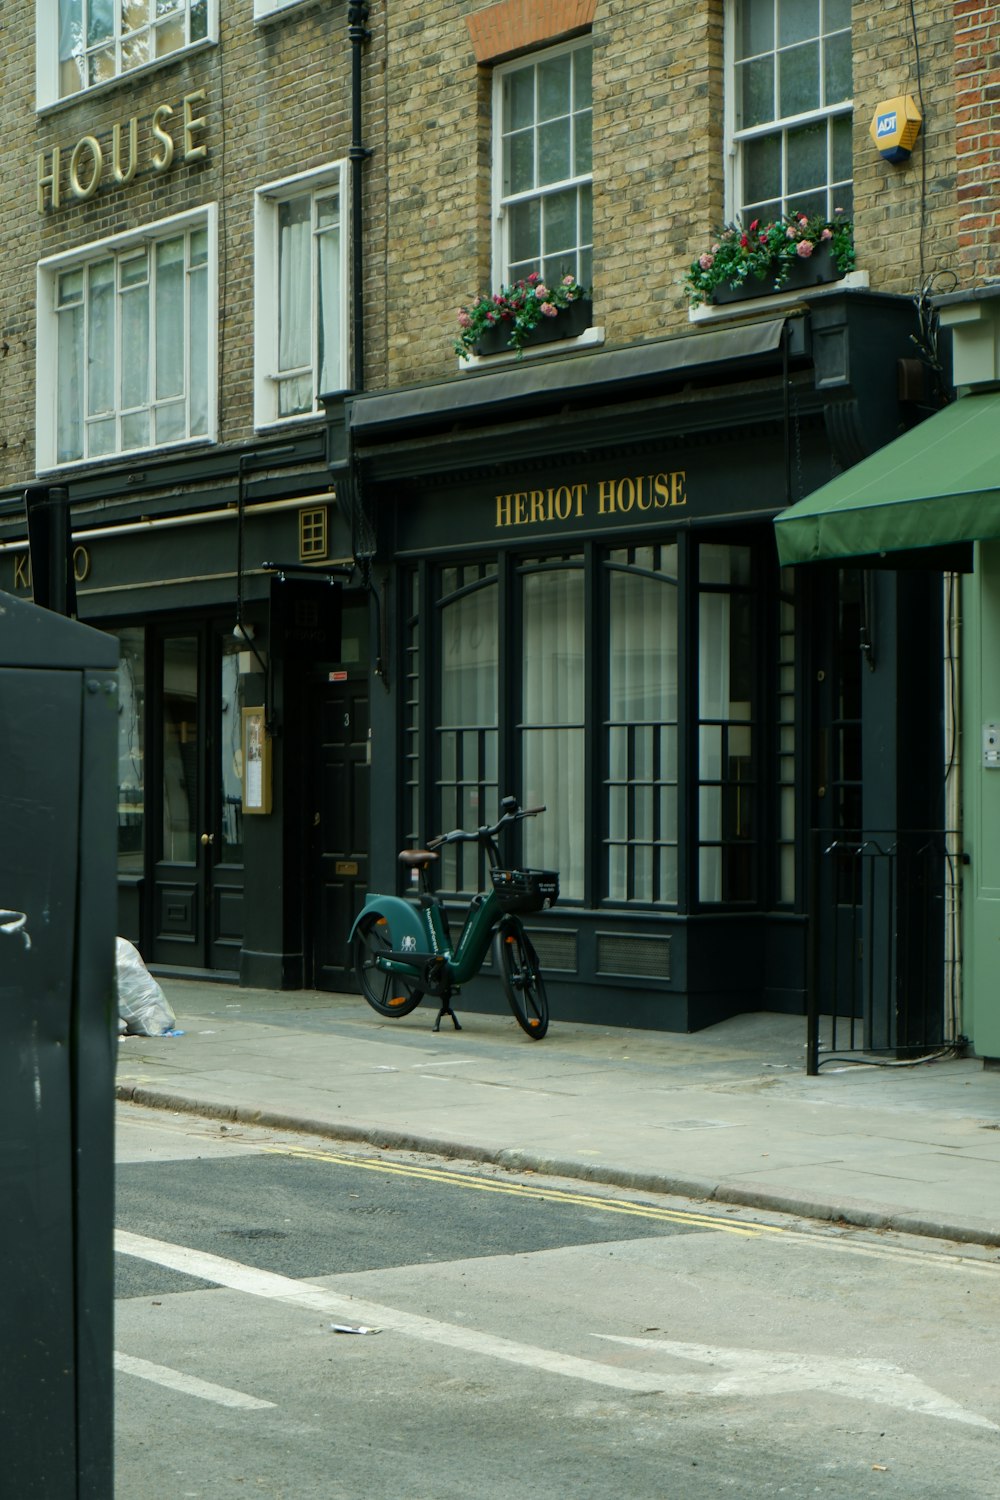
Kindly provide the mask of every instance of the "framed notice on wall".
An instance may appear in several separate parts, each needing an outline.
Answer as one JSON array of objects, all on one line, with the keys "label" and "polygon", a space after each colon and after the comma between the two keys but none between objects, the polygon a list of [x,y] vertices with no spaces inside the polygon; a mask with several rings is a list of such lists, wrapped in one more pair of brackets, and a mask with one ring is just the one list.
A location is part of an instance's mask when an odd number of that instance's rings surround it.
[{"label": "framed notice on wall", "polygon": [[267,814],[271,812],[271,743],[266,731],[264,707],[249,707],[242,710],[243,790],[243,811],[247,814]]}]

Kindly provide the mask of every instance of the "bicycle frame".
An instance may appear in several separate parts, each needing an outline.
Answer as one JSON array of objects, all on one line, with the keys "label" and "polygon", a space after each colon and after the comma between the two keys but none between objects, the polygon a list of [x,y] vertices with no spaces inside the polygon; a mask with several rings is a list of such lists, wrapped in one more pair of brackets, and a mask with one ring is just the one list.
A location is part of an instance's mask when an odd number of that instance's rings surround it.
[{"label": "bicycle frame", "polygon": [[[488,952],[493,932],[504,913],[495,893],[491,891],[481,899],[475,898],[467,914],[456,947],[450,946],[440,902],[430,899],[416,914],[427,932],[430,946],[412,961],[397,952],[391,955],[378,955],[375,966],[385,972],[396,974],[435,994],[445,993],[466,983],[477,974]],[[384,911],[388,904],[385,898],[372,897],[372,903]],[[392,931],[392,913],[385,911]],[[410,912],[414,909],[404,902]]]}]

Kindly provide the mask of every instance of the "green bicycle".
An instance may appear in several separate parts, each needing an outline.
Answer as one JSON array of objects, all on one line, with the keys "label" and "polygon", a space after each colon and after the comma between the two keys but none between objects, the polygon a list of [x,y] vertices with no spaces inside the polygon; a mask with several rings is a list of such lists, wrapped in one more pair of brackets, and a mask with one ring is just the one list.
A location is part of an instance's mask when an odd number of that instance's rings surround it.
[{"label": "green bicycle", "polygon": [[[426,849],[402,850],[399,862],[418,873],[420,891],[417,903],[392,895],[369,894],[350,935],[353,969],[365,1000],[382,1016],[394,1018],[410,1014],[428,994],[441,1002],[433,1030],[438,1031],[445,1015],[461,1030],[451,1002],[458,990],[478,973],[492,942],[497,968],[514,1018],[529,1037],[539,1041],[546,1033],[549,1021],[548,1002],[536,952],[522,924],[521,915],[551,907],[559,896],[558,872],[502,868],[497,839],[501,833],[519,821],[545,811],[544,807],[520,809],[514,796],[503,798],[498,823],[472,831],[457,829],[429,841]],[[472,897],[457,943],[452,945],[446,911],[440,899],[428,890],[428,871],[443,846],[460,842],[477,842],[488,856],[492,889]]]}]

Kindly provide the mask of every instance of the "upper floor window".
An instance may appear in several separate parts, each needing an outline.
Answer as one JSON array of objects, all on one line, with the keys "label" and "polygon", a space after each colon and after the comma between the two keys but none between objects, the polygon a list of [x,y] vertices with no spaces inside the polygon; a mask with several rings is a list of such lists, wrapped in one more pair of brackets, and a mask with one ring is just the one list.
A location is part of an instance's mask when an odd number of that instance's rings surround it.
[{"label": "upper floor window", "polygon": [[255,417],[258,426],[296,416],[310,415],[319,409],[319,396],[344,388],[347,359],[347,258],[343,252],[346,171],[339,165],[258,189],[256,234]]},{"label": "upper floor window", "polygon": [[496,69],[494,85],[494,207],[496,230],[494,265],[497,282],[513,282],[536,271],[546,283],[572,273],[585,288],[592,284],[592,118],[591,45],[588,38]]},{"label": "upper floor window", "polygon": [[37,373],[38,468],[44,468],[212,436],[214,427],[215,313],[214,216],[211,210],[204,210],[40,262]]},{"label": "upper floor window", "polygon": [[208,38],[214,21],[214,0],[36,0],[38,52],[38,100],[42,106],[110,81]]},{"label": "upper floor window", "polygon": [[754,219],[768,222],[792,210],[831,219],[836,208],[852,217],[852,69],[850,0],[736,0],[732,41],[732,83],[730,109],[733,170],[732,211],[745,225]]}]

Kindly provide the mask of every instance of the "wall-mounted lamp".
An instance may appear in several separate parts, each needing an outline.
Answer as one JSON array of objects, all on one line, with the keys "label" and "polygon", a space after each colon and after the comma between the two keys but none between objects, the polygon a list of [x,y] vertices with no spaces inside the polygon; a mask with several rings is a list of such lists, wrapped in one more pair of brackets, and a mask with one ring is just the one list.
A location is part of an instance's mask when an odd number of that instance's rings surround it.
[{"label": "wall-mounted lamp", "polygon": [[893,98],[879,104],[870,127],[871,138],[884,159],[894,164],[902,163],[908,160],[921,129],[922,115],[916,102],[910,95]]}]

